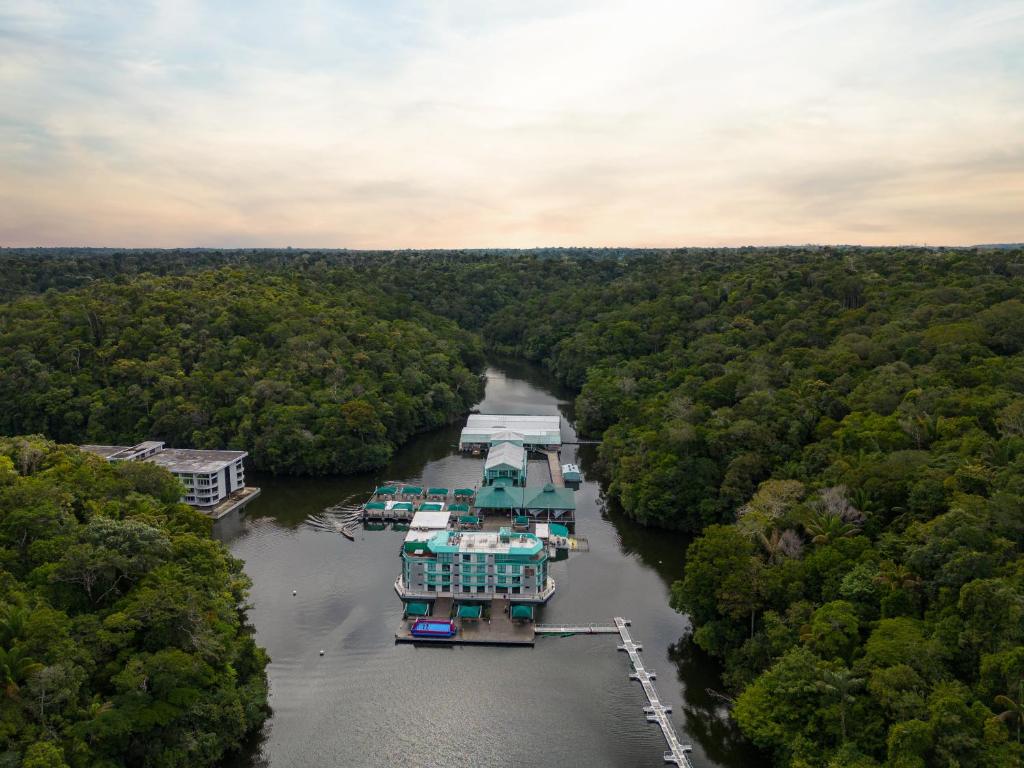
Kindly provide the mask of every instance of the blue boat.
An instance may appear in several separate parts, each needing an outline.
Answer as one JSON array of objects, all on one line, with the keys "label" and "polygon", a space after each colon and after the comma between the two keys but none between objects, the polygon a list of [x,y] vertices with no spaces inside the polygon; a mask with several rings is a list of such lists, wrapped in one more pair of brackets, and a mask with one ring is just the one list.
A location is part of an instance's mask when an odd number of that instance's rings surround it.
[{"label": "blue boat", "polygon": [[457,632],[457,627],[454,621],[430,618],[422,618],[415,621],[411,628],[410,632],[414,637],[435,638],[452,638]]}]

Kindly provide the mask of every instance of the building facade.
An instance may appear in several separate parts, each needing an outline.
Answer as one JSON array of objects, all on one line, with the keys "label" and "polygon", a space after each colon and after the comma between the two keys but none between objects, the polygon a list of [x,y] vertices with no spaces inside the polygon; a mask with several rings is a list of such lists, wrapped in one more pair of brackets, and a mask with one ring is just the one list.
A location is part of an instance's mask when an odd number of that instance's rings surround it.
[{"label": "building facade", "polygon": [[523,447],[510,442],[500,442],[489,449],[484,463],[483,482],[485,486],[501,482],[515,486],[525,486],[527,475],[527,453]]},{"label": "building facade", "polygon": [[98,455],[113,463],[124,461],[145,461],[165,468],[181,482],[186,490],[180,501],[204,510],[215,507],[233,496],[252,500],[259,489],[245,487],[244,460],[248,453],[242,451],[231,451],[165,448],[163,442],[147,441],[134,446],[82,445],[82,450]]},{"label": "building facade", "polygon": [[554,593],[555,584],[548,574],[548,554],[544,543],[533,533],[513,533],[508,527],[495,532],[438,531],[426,540],[406,540],[402,554],[402,573],[394,586],[402,600],[419,600],[449,597],[459,600],[489,600],[498,596],[516,602],[539,604],[546,602]]}]

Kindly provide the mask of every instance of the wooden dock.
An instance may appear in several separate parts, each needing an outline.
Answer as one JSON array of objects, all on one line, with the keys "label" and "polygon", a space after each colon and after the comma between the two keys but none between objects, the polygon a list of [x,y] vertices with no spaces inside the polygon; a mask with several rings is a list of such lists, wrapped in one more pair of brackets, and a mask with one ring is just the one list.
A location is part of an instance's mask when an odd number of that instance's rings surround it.
[{"label": "wooden dock", "polygon": [[566,487],[562,473],[559,455],[558,451],[550,450],[543,451],[547,459],[552,484],[556,487]]},{"label": "wooden dock", "polygon": [[[495,599],[490,602],[490,619],[473,619],[453,618],[460,631],[452,638],[428,638],[414,637],[411,633],[411,628],[416,618],[403,619],[396,633],[396,643],[407,643],[441,645],[487,645],[532,647],[534,643],[534,626],[532,622],[519,622],[511,620],[507,612],[509,600]],[[437,598],[432,605],[431,617],[446,619],[451,618],[453,598]]]}]

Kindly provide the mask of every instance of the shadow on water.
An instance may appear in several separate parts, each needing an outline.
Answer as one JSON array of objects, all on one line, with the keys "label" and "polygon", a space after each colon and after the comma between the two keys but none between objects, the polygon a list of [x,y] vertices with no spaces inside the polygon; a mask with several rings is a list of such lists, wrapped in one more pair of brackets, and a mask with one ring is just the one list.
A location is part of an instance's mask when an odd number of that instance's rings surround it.
[{"label": "shadow on water", "polygon": [[[394,644],[394,630],[402,611],[391,586],[397,571],[401,532],[359,530],[354,543],[336,535],[326,508],[341,503],[360,503],[383,480],[452,486],[478,483],[481,460],[457,453],[461,422],[413,438],[383,471],[344,477],[296,478],[251,475],[264,492],[242,516],[229,516],[216,524],[215,534],[246,562],[245,570],[253,580],[251,620],[271,657],[272,720],[224,765],[234,768],[305,765],[356,765],[639,766],[660,764],[663,747],[659,731],[644,726],[639,688],[625,680],[627,670],[609,638],[548,639],[533,649],[458,648],[447,652]],[[564,448],[562,460],[579,462],[586,478],[578,493],[577,532],[590,540],[591,551],[551,563],[559,592],[541,612],[542,621],[588,621],[628,615],[651,660],[673,665],[676,675],[665,674],[662,695],[679,703],[672,717],[683,738],[693,742],[696,768],[752,768],[768,763],[738,735],[722,700],[707,691],[721,689],[717,664],[687,641],[688,623],[668,606],[670,586],[681,576],[688,538],[681,534],[640,527],[604,500],[596,476],[596,445]],[[492,361],[480,412],[561,414],[563,439],[574,440],[572,392],[558,386],[542,368],[518,361]]]}]

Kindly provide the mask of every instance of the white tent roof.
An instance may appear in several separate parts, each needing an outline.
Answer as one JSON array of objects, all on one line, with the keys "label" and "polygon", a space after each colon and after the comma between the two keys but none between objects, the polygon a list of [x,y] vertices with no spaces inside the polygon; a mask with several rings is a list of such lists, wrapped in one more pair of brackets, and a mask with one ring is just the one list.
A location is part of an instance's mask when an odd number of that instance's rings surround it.
[{"label": "white tent roof", "polygon": [[493,446],[488,452],[485,462],[485,468],[490,469],[498,466],[505,465],[520,469],[524,466],[526,459],[526,453],[523,447],[510,443],[504,442]]},{"label": "white tent roof", "polygon": [[447,529],[450,516],[450,511],[419,510],[415,513],[410,524],[410,529],[440,530]]}]

